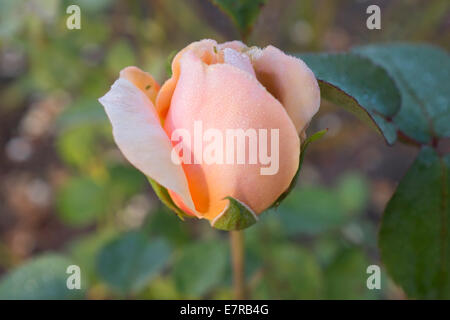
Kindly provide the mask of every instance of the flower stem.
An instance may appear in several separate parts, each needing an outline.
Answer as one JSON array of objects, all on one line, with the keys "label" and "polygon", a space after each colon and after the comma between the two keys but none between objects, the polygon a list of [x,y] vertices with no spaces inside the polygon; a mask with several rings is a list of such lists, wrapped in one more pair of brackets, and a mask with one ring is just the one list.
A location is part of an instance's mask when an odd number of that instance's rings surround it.
[{"label": "flower stem", "polygon": [[234,295],[234,299],[241,300],[246,298],[244,266],[244,236],[243,231],[230,231],[230,242],[232,263],[233,277]]}]

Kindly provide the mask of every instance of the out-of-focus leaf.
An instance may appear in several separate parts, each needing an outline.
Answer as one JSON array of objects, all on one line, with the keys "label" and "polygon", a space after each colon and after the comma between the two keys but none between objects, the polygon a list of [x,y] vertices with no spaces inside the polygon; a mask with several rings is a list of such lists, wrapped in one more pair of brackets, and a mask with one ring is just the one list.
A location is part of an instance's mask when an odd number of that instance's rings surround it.
[{"label": "out-of-focus leaf", "polygon": [[351,53],[344,54],[309,54],[299,55],[314,72],[319,82],[322,97],[351,112],[381,133],[389,144],[393,144],[397,138],[395,125],[391,121],[392,117],[399,111],[401,100],[399,91],[394,81],[385,69],[379,66],[367,58]]},{"label": "out-of-focus leaf", "polygon": [[[85,76],[83,80],[81,90],[77,93],[81,96],[92,105],[95,105],[96,111],[99,112],[94,115],[93,121],[100,120],[100,113],[102,113],[103,119],[107,119],[106,113],[105,113],[103,108],[98,101],[98,98],[102,96],[110,89],[111,83],[104,80],[107,78],[107,74],[103,68],[99,67],[86,66],[93,70]],[[88,57],[85,59],[89,59]]]},{"label": "out-of-focus leaf", "polygon": [[[93,13],[97,13],[100,11],[104,10],[114,2],[111,0],[98,0],[94,1],[84,0],[79,0],[75,3],[80,6],[81,10],[86,10],[86,12]],[[73,1],[67,0],[64,1],[67,3],[66,7],[71,4],[73,4]]]},{"label": "out-of-focus leaf", "polygon": [[97,158],[101,156],[105,149],[101,144],[101,142],[110,138],[110,128],[105,125],[99,125],[84,123],[77,126],[72,126],[63,131],[58,138],[57,147],[58,152],[62,159],[68,164],[81,169],[84,169],[92,163]]},{"label": "out-of-focus leaf", "polygon": [[317,299],[321,297],[323,281],[320,267],[315,258],[301,247],[288,243],[281,243],[279,244],[266,247],[264,260],[265,260],[264,268],[265,272],[259,284],[255,287],[252,297],[256,299]]},{"label": "out-of-focus leaf", "polygon": [[336,228],[346,222],[349,214],[343,210],[338,197],[333,191],[320,187],[306,187],[304,188],[294,189],[291,194],[280,206],[277,213],[287,233],[291,235],[304,233],[309,234],[316,234],[332,228]]},{"label": "out-of-focus leaf", "polygon": [[343,250],[330,265],[325,269],[325,277],[326,287],[325,298],[330,299],[367,299],[376,297],[377,292],[369,290],[366,285],[366,282],[369,275],[366,273],[367,267],[371,264],[362,250],[358,250],[353,248]]},{"label": "out-of-focus leaf", "polygon": [[321,265],[325,267],[331,264],[344,247],[348,245],[348,244],[344,238],[341,234],[326,234],[320,237],[313,243],[314,249],[314,253],[318,260]]},{"label": "out-of-focus leaf", "polygon": [[144,229],[153,235],[165,237],[167,239],[174,245],[180,246],[186,244],[190,239],[187,230],[186,226],[183,222],[178,219],[168,210],[164,208],[155,211],[148,215],[148,219],[145,223]]},{"label": "out-of-focus leaf", "polygon": [[228,15],[236,26],[243,37],[247,36],[251,30],[259,14],[261,9],[265,4],[268,0],[210,0],[215,4]]},{"label": "out-of-focus leaf", "polygon": [[217,240],[202,241],[204,242],[193,243],[179,251],[173,266],[173,275],[179,292],[189,297],[201,297],[223,280],[227,264],[227,247],[224,242]]},{"label": "out-of-focus leaf", "polygon": [[354,212],[361,211],[367,203],[369,194],[368,185],[367,181],[358,173],[354,172],[355,173],[347,173],[340,177],[338,183],[336,187],[336,192],[342,208],[346,212]]},{"label": "out-of-focus leaf", "polygon": [[149,282],[154,277],[161,271],[168,261],[170,254],[170,248],[165,240],[158,238],[150,238],[140,232],[128,232],[117,237],[103,247],[99,253],[97,260],[97,271],[101,278],[111,287],[121,294],[135,294],[144,288]]},{"label": "out-of-focus leaf", "polygon": [[97,183],[92,179],[88,177],[75,177],[68,180],[65,184],[59,191],[57,195],[57,205],[59,216],[64,222],[74,226],[85,226],[91,224],[100,215],[104,213],[106,201],[104,188]]},{"label": "out-of-focus leaf", "polygon": [[[0,282],[0,299],[24,299],[28,300],[35,299],[81,299],[84,297],[86,286],[83,276],[81,278],[81,289],[75,289],[71,290],[67,288],[67,279],[71,274],[66,273],[67,268],[74,263],[63,256],[55,254],[46,254],[29,261],[19,267],[3,277]],[[83,275],[83,269],[80,274]]]},{"label": "out-of-focus leaf", "polygon": [[116,233],[116,231],[109,229],[104,230],[100,230],[94,233],[91,233],[84,237],[78,238],[72,243],[69,245],[69,249],[70,255],[78,266],[80,266],[84,276],[88,279],[89,283],[92,284],[99,279],[95,267],[95,259],[99,251],[105,244],[111,240]]},{"label": "out-of-focus leaf", "polygon": [[356,52],[368,57],[376,63],[386,68],[392,76],[401,92],[401,110],[393,119],[399,130],[408,137],[420,143],[426,144],[431,142],[433,138],[450,138],[450,87],[449,83],[450,75],[450,55],[441,49],[427,45],[399,44],[391,44],[389,45],[374,45],[356,48]]},{"label": "out-of-focus leaf", "polygon": [[67,130],[70,128],[81,126],[88,124],[98,124],[103,125],[107,123],[107,117],[103,109],[94,101],[90,98],[81,98],[67,108],[58,118],[56,122],[57,127],[61,130]]},{"label": "out-of-focus leaf", "polygon": [[[86,75],[87,77],[96,76],[92,74],[96,71],[97,75],[104,75],[104,65],[98,65],[98,62],[102,60],[105,53],[106,45],[113,36],[114,30],[111,28],[105,28],[105,23],[108,23],[108,16],[99,16],[90,17],[84,14],[83,7],[80,7],[81,11],[81,30],[70,30],[64,27],[65,37],[66,35],[65,41],[69,41],[76,48],[79,53],[80,62],[82,62],[84,67],[89,69],[90,72]],[[109,85],[111,84],[104,80],[104,85]],[[64,19],[62,23],[66,24],[66,19]],[[83,82],[83,86],[88,83]]]},{"label": "out-of-focus leaf", "polygon": [[106,186],[107,198],[109,199],[108,206],[112,209],[120,208],[125,202],[140,191],[146,182],[145,176],[141,174],[138,170],[130,166],[118,165],[108,167],[109,178]]},{"label": "out-of-focus leaf", "polygon": [[30,43],[27,47],[27,53],[29,57],[30,75],[25,79],[31,84],[33,88],[40,90],[55,90],[63,88],[73,88],[82,83],[84,75],[87,73],[87,69],[79,57],[79,48],[74,47],[70,41],[66,41],[62,38],[54,38],[51,45],[47,46],[42,43]]},{"label": "out-of-focus leaf", "polygon": [[140,293],[138,299],[148,299],[169,300],[178,300],[183,298],[179,293],[176,288],[173,277],[156,277],[151,283],[147,290]]},{"label": "out-of-focus leaf", "polygon": [[106,59],[107,68],[111,74],[117,77],[120,71],[125,67],[136,64],[136,60],[134,52],[129,43],[125,41],[117,41],[109,50]]},{"label": "out-of-focus leaf", "polygon": [[260,216],[261,220],[260,223],[255,224],[255,226],[246,230],[245,231],[245,246],[247,254],[252,251],[259,255],[263,255],[266,249],[265,244],[269,239],[270,234],[270,241],[275,243],[276,242],[284,242],[288,240],[284,227],[281,222],[279,218],[281,213],[274,210],[269,210]]},{"label": "out-of-focus leaf", "polygon": [[58,192],[56,201],[59,215],[64,222],[73,226],[83,227],[90,224],[98,218],[121,208],[125,205],[126,201],[139,192],[145,182],[145,177],[137,171],[130,167],[118,165],[108,167],[107,172],[109,176],[105,179],[96,180],[89,176],[81,176],[70,178],[61,188]]},{"label": "out-of-focus leaf", "polygon": [[220,287],[215,290],[214,294],[211,299],[214,300],[232,300],[234,295],[232,286],[231,288],[230,286],[227,287]]},{"label": "out-of-focus leaf", "polygon": [[94,153],[94,146],[92,130],[85,130],[88,128],[82,127],[76,127],[70,130],[66,130],[63,134],[58,137],[57,147],[59,153],[63,160],[69,164],[81,166],[87,161],[92,158],[92,154]]},{"label": "out-of-focus leaf", "polygon": [[450,155],[441,159],[434,150],[428,147],[424,147],[400,183],[395,193],[387,205],[380,230],[379,243],[382,259],[390,275],[405,291],[411,298],[428,299],[450,299],[450,233],[448,229],[450,221],[450,205],[449,201],[450,187]]}]

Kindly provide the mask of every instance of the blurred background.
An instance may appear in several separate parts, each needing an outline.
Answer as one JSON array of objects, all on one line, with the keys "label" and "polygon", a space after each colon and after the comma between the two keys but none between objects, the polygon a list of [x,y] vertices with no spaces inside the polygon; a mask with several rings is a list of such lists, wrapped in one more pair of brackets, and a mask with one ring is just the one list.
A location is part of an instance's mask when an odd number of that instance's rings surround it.
[{"label": "blurred background", "polygon": [[[223,299],[232,298],[230,258],[227,233],[212,229],[207,222],[194,220],[183,222],[160,204],[143,175],[127,163],[112,141],[111,128],[103,109],[97,99],[107,91],[124,66],[136,65],[154,75],[161,84],[167,77],[168,60],[172,53],[199,39],[212,38],[220,42],[240,38],[227,16],[207,0],[164,0],[118,1],[0,0],[0,297],[52,298]],[[418,150],[414,147],[399,143],[389,148],[380,136],[344,110],[325,102],[309,128],[310,133],[329,127],[325,138],[309,146],[297,188],[277,210],[264,213],[259,223],[245,231],[246,251],[246,274],[250,299],[401,299],[406,297],[384,272],[377,247],[377,232],[383,210],[397,183],[406,171]],[[261,46],[272,44],[288,52],[325,51],[341,51],[357,45],[393,41],[428,42],[448,50],[450,46],[450,2],[446,0],[351,1],[315,0],[269,0],[258,18],[247,44]],[[68,264],[80,265],[83,278],[82,289],[72,291],[59,287]],[[381,6],[382,30],[366,29],[366,9],[371,3]],[[372,264],[380,265],[382,272],[382,290],[368,290],[366,268]],[[81,30],[68,30],[66,9],[72,3],[81,7]]]}]

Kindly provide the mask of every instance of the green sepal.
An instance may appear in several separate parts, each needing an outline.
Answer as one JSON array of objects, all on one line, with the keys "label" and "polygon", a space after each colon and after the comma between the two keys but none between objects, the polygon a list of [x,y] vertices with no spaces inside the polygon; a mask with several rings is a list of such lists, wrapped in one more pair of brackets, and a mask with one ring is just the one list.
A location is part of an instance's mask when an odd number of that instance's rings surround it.
[{"label": "green sepal", "polygon": [[165,205],[171,210],[176,213],[176,214],[183,222],[185,217],[192,217],[188,215],[175,204],[171,198],[166,188],[165,188],[149,177],[147,177],[147,178],[151,185],[157,196],[163,203]]},{"label": "green sepal", "polygon": [[286,198],[295,186],[297,182],[299,174],[301,169],[305,154],[305,152],[309,144],[323,137],[323,136],[328,130],[329,129],[326,129],[319,131],[310,136],[303,142],[301,146],[301,150],[299,160],[299,164],[298,169],[291,182],[289,186],[269,208],[269,209],[276,208],[280,205],[282,201]]},{"label": "green sepal", "polygon": [[257,216],[246,206],[235,198],[229,196],[224,199],[229,199],[229,204],[225,211],[219,216],[210,223],[214,228],[227,231],[238,230],[246,229],[258,221]]}]

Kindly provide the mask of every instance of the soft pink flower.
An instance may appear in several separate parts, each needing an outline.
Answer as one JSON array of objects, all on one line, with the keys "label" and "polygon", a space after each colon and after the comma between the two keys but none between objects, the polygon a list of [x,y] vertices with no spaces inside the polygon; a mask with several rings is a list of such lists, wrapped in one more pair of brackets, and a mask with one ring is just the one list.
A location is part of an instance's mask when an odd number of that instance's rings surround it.
[{"label": "soft pink flower", "polygon": [[[311,70],[300,59],[289,56],[272,46],[261,49],[255,47],[249,48],[239,41],[218,44],[213,40],[203,40],[191,44],[177,54],[172,63],[172,76],[161,88],[151,76],[135,67],[128,67],[121,71],[120,77],[112,86],[110,91],[100,99],[112,124],[115,141],[124,155],[135,167],[167,189],[174,202],[186,213],[211,220],[217,217],[228,205],[227,195],[233,197],[257,214],[270,207],[289,186],[298,168],[300,149],[300,138],[321,103],[318,84]],[[174,130],[181,128],[194,132],[194,121],[202,121],[204,131],[212,127],[223,132],[227,129],[279,129],[279,171],[273,175],[260,175],[261,164],[176,164],[171,159],[173,145],[170,138]]]}]

